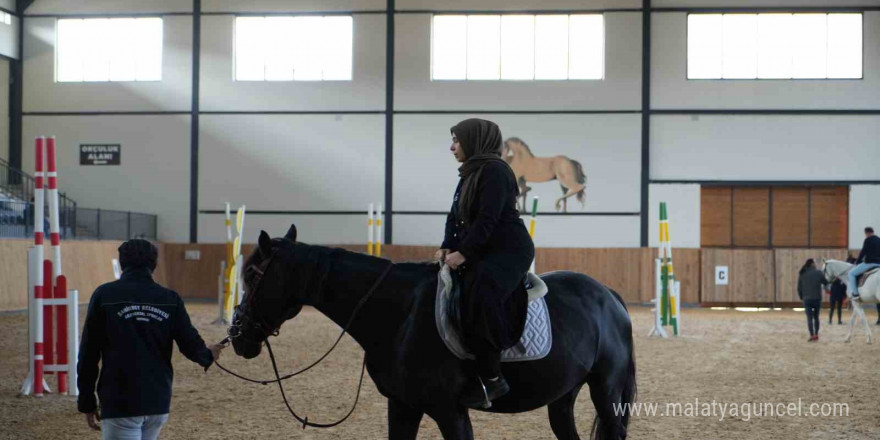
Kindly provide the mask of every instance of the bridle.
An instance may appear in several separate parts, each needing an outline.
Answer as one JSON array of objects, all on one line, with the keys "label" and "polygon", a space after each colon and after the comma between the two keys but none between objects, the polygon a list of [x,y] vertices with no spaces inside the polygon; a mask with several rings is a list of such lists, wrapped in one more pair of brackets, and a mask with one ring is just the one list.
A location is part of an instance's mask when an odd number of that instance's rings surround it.
[{"label": "bridle", "polygon": [[[247,296],[244,307],[240,304],[235,307],[235,316],[238,317],[227,329],[227,337],[223,342],[229,342],[234,339],[240,339],[250,344],[258,345],[264,341],[270,336],[276,336],[279,334],[280,324],[273,327],[267,324],[261,319],[251,317],[246,310],[254,310],[255,306],[255,297],[265,273],[275,256],[277,251],[273,250],[272,254],[257,267],[252,266],[248,269],[255,272],[251,294]],[[250,340],[244,336],[243,328],[252,328],[262,335],[261,340]]]},{"label": "bridle", "polygon": [[[250,316],[247,311],[254,310],[256,294],[264,276],[276,254],[277,250],[273,250],[272,254],[257,267],[252,266],[248,269],[255,272],[252,282],[253,286],[244,304],[237,306],[235,316],[240,317],[232,323],[227,331],[227,336],[221,343],[226,345],[234,339],[239,339],[250,344],[258,344],[265,342],[273,368],[275,379],[271,380],[261,380],[248,378],[229,370],[221,365],[215,360],[217,367],[235,377],[250,382],[265,385],[272,383],[277,383],[285,405],[292,416],[301,423],[304,429],[309,426],[319,428],[328,428],[337,426],[349,418],[356,408],[362,386],[366,362],[366,353],[364,354],[358,387],[354,403],[348,413],[338,421],[326,424],[310,422],[307,416],[303,418],[297,415],[290,405],[281,382],[301,374],[311,369],[327,358],[337,346],[354,321],[357,314],[362,307],[378,288],[393,266],[390,262],[376,280],[369,291],[359,301],[339,336],[327,352],[317,360],[308,366],[296,372],[282,376],[279,373],[275,356],[268,338],[270,336],[278,336],[281,323],[274,327],[269,325],[261,319]],[[258,341],[247,339],[244,335],[243,328],[251,328],[263,335],[262,340]]]}]

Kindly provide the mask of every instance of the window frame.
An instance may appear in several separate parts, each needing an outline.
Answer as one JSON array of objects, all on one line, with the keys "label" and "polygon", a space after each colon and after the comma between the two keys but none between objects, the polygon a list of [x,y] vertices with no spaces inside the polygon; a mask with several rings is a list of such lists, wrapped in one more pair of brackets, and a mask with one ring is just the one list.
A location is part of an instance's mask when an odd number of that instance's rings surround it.
[{"label": "window frame", "polygon": [[[232,81],[246,83],[340,83],[353,82],[355,79],[355,47],[356,40],[355,29],[355,14],[313,13],[256,14],[250,13],[241,13],[233,15],[232,51]],[[320,18],[331,18],[346,17],[351,20],[351,44],[350,65],[351,63],[350,76],[348,79],[324,79],[323,62],[321,66],[321,79],[291,79],[273,80],[265,79],[265,71],[266,67],[265,58],[263,61],[263,68],[264,74],[262,80],[246,79],[238,79],[238,68],[237,59],[238,55],[237,38],[238,18],[299,18],[301,17]]]},{"label": "window frame", "polygon": [[[865,79],[865,57],[866,53],[865,34],[865,15],[864,11],[841,12],[837,11],[810,11],[808,12],[796,10],[781,10],[769,12],[751,11],[746,12],[738,11],[687,12],[685,19],[685,57],[684,76],[686,81],[729,81],[733,82],[746,81],[856,81],[861,81]],[[831,14],[859,14],[861,18],[862,24],[861,72],[859,78],[762,78],[758,77],[754,78],[690,78],[688,75],[688,70],[690,54],[688,47],[690,28],[689,23],[689,16],[694,15],[726,15],[729,14],[748,14],[752,15],[771,14],[823,14],[827,16]]]},{"label": "window frame", "polygon": [[[53,62],[53,82],[59,84],[75,84],[86,83],[93,84],[116,83],[156,83],[164,81],[165,77],[164,73],[165,51],[166,46],[165,29],[165,19],[164,15],[159,14],[155,15],[108,16],[82,17],[56,17],[54,31]],[[62,21],[84,21],[92,19],[103,19],[107,20],[128,19],[138,20],[139,19],[156,19],[160,20],[161,26],[161,39],[158,70],[159,74],[158,79],[140,80],[137,79],[137,69],[135,66],[135,79],[131,80],[112,80],[108,74],[108,80],[102,80],[98,81],[81,79],[77,81],[61,80],[59,78],[60,63],[59,58],[60,53],[59,46],[59,23]],[[85,64],[83,68],[85,71]]]},{"label": "window frame", "polygon": [[[517,82],[521,83],[536,82],[595,82],[607,80],[607,44],[608,38],[606,14],[602,11],[590,12],[552,11],[531,12],[501,11],[489,13],[481,13],[476,12],[435,12],[431,13],[429,44],[429,81],[445,83],[462,82]],[[499,55],[499,79],[467,79],[467,69],[465,69],[465,78],[453,79],[434,79],[434,18],[438,16],[463,16],[467,18],[474,16],[488,16],[499,16],[502,21],[504,16],[529,16],[535,18],[542,16],[566,16],[569,20],[573,16],[598,16],[602,18],[602,73],[601,78],[586,78],[540,79],[536,78],[526,79],[507,79],[502,77],[503,71],[501,59]],[[533,69],[537,72],[537,55],[533,59]],[[569,45],[568,51],[569,60],[571,55],[571,48]],[[571,38],[569,27],[568,38],[569,43]],[[499,35],[499,42],[503,36]],[[570,71],[570,62],[567,70]],[[503,41],[499,45],[503,47]],[[468,52],[465,52],[465,60]]]}]

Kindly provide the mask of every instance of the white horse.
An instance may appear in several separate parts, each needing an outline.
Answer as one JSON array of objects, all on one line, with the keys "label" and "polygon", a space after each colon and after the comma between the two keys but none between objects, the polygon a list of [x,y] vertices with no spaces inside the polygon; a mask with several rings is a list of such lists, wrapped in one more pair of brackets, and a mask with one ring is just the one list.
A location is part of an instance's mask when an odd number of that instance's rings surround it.
[{"label": "white horse", "polygon": [[880,302],[880,272],[875,272],[869,276],[865,283],[859,290],[860,295],[856,298],[852,298],[852,290],[849,285],[848,273],[854,268],[854,265],[841,261],[830,259],[828,260],[823,260],[824,264],[822,269],[827,281],[832,282],[836,279],[838,279],[847,285],[847,295],[853,308],[849,329],[845,342],[850,342],[852,337],[854,326],[856,319],[860,318],[864,324],[868,343],[872,343],[872,336],[870,327],[864,311],[863,304],[875,304]]}]

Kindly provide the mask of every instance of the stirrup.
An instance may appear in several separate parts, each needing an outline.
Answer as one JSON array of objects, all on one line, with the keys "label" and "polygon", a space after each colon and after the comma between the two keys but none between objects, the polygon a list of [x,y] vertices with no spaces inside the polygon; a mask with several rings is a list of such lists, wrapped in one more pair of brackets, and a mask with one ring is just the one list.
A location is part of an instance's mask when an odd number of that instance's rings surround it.
[{"label": "stirrup", "polygon": [[483,381],[481,377],[478,376],[477,378],[479,385],[479,390],[482,391],[482,401],[477,400],[467,401],[466,398],[459,401],[464,406],[468,408],[479,409],[488,409],[492,407],[491,401],[488,395],[488,390]]},{"label": "stirrup", "polygon": [[489,398],[487,389],[481,377],[478,376],[478,378],[483,394],[485,400],[484,401],[482,405],[483,410],[484,409],[488,409],[492,407],[492,404]]}]

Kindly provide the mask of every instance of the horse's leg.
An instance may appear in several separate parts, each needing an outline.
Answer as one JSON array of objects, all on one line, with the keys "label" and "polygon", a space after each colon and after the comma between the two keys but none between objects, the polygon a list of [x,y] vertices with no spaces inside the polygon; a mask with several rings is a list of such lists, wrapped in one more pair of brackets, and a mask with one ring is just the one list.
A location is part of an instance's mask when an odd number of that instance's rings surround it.
[{"label": "horse's leg", "polygon": [[582,386],[582,383],[555,401],[548,405],[548,413],[551,427],[553,432],[558,440],[580,440],[577,430],[574,415],[574,408],[577,396]]},{"label": "horse's leg", "polygon": [[852,308],[852,312],[847,335],[844,341],[847,343],[851,342],[854,327],[856,319],[858,319],[859,315],[858,311],[861,306],[856,304],[857,301],[850,300],[850,304]]},{"label": "horse's leg", "polygon": [[872,342],[872,336],[871,331],[866,314],[863,307],[861,311],[861,315],[866,334],[866,342],[869,344],[873,343]]},{"label": "horse's leg", "polygon": [[423,412],[418,410],[413,409],[394,399],[388,399],[388,424],[389,440],[416,440],[420,422],[423,416]]},{"label": "horse's leg", "polygon": [[588,376],[587,381],[597,417],[593,427],[593,438],[597,440],[616,440],[625,439],[627,434],[624,422],[626,403],[630,403],[624,395],[626,390],[627,375],[629,371],[629,365],[609,359],[603,366],[602,370],[592,372]]},{"label": "horse's leg", "polygon": [[560,205],[565,204],[565,211],[567,211],[567,199],[571,197],[576,195],[578,192],[584,188],[584,186],[578,184],[579,188],[567,188],[563,187],[564,195],[556,200],[556,208],[558,212],[560,209]]},{"label": "horse's leg", "polygon": [[473,432],[467,409],[463,407],[456,407],[429,412],[429,414],[436,422],[440,430],[444,440],[474,440]]}]

